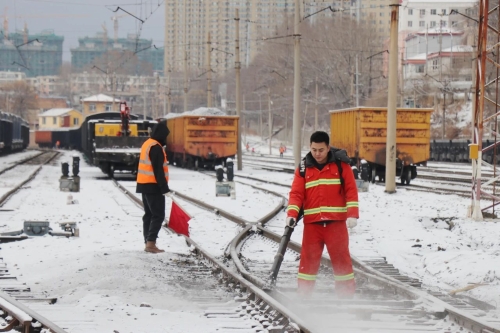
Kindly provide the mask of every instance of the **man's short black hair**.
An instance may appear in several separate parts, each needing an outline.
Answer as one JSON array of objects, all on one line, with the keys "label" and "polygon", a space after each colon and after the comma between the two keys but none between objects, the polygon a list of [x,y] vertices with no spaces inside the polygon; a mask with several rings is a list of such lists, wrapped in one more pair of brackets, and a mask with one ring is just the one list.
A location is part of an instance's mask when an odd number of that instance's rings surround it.
[{"label": "man's short black hair", "polygon": [[326,132],[322,131],[317,131],[313,133],[310,138],[310,144],[315,143],[320,143],[324,142],[328,147],[330,141],[329,136]]}]

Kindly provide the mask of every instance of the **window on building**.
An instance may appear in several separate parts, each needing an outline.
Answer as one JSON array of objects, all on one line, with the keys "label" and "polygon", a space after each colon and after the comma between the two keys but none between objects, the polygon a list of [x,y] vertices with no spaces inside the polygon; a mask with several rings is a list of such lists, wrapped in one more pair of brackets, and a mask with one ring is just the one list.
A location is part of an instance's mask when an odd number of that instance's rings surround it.
[{"label": "window on building", "polygon": [[436,22],[435,21],[431,21],[430,24],[431,29],[432,27],[436,27]]},{"label": "window on building", "polygon": [[413,9],[408,9],[408,15],[413,15]]},{"label": "window on building", "polygon": [[451,23],[451,27],[456,27],[457,25],[457,21],[452,21]]},{"label": "window on building", "polygon": [[95,111],[96,109],[96,105],[94,104],[89,104],[89,111]]},{"label": "window on building", "polygon": [[417,74],[418,73],[424,73],[424,67],[426,66],[422,65],[417,65],[415,70]]},{"label": "window on building", "polygon": [[442,15],[446,15],[446,9],[442,9],[441,12]]},{"label": "window on building", "polygon": [[110,104],[106,104],[105,107],[105,111],[111,111],[112,109],[112,105]]},{"label": "window on building", "polygon": [[79,119],[77,118],[73,118],[73,125],[79,125]]},{"label": "window on building", "polygon": [[424,16],[425,14],[425,9],[420,9],[420,16]]},{"label": "window on building", "polygon": [[433,70],[437,70],[438,68],[438,60],[433,60],[432,63],[432,68]]},{"label": "window on building", "polygon": [[46,125],[44,124],[46,124],[46,119],[44,116],[42,119],[42,124]]},{"label": "window on building", "polygon": [[419,21],[419,27],[425,27],[425,21]]},{"label": "window on building", "polygon": [[57,124],[57,117],[53,117],[53,123],[54,125]]},{"label": "window on building", "polygon": [[408,21],[408,27],[412,27],[412,21]]},{"label": "window on building", "polygon": [[437,10],[435,9],[431,9],[430,12],[431,15],[437,15]]}]

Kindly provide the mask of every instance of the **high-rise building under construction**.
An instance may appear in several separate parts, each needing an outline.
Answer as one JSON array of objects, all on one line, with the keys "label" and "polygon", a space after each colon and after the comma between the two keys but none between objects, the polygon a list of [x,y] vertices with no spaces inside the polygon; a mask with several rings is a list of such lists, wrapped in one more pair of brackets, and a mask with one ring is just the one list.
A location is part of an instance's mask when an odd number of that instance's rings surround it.
[{"label": "high-rise building under construction", "polygon": [[0,40],[0,71],[6,71],[23,72],[29,77],[53,75],[58,75],[62,64],[63,52],[63,43],[64,37],[55,35],[53,30],[45,30],[38,34],[30,35],[26,28],[23,32],[9,33],[6,31],[2,31],[2,37]]},{"label": "high-rise building under construction", "polygon": [[[71,61],[73,69],[77,71],[82,70],[88,70],[95,66],[101,66],[103,71],[109,71],[110,74],[124,66],[132,65],[136,68],[132,70],[137,74],[141,74],[140,65],[134,65],[133,59],[136,57],[140,62],[151,64],[154,71],[163,71],[163,50],[158,50],[153,47],[151,40],[139,38],[135,34],[130,34],[125,38],[108,39],[107,35],[103,33],[99,33],[94,37],[84,37],[78,39],[79,46],[71,49]],[[127,50],[129,53],[122,53]]]}]

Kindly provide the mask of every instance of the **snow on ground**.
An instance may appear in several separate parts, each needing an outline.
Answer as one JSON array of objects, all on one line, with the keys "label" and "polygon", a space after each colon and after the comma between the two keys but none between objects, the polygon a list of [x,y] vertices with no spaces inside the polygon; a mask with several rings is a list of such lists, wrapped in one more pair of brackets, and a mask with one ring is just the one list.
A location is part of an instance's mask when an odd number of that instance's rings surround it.
[{"label": "snow on ground", "polygon": [[0,156],[0,171],[4,170],[4,169],[9,167],[16,162],[36,155],[40,153],[40,151],[36,150],[26,150],[24,151],[15,153],[2,156]]},{"label": "snow on ground", "polygon": [[[56,305],[50,307],[37,305],[36,309],[47,317],[61,320],[62,326],[72,324],[60,318],[76,318],[85,323],[70,332],[202,332],[216,332],[217,324],[203,316],[204,305],[191,297],[212,288],[201,283],[196,290],[176,262],[183,260],[190,251],[182,238],[162,231],[158,243],[167,253],[153,256],[143,251],[141,218],[142,210],[129,201],[119,190],[111,186],[99,169],[87,165],[81,160],[81,192],[72,194],[78,204],[66,205],[68,193],[58,190],[59,165],[45,166],[37,177],[21,192],[15,195],[3,208],[0,232],[19,230],[25,220],[50,221],[52,229],[58,229],[58,222],[75,221],[79,223],[81,237],[77,238],[43,236],[19,242],[2,244],[1,254],[11,273],[34,290],[59,299]],[[357,227],[350,232],[352,254],[361,258],[368,256],[384,256],[404,274],[421,279],[426,286],[432,286],[446,292],[475,283],[486,284],[464,293],[494,304],[500,304],[500,260],[499,221],[475,222],[465,218],[469,200],[456,196],[398,190],[396,194],[385,194],[383,186],[371,185],[369,192],[360,193],[360,219]],[[215,196],[215,178],[172,167],[170,173],[172,189],[213,204],[233,214],[252,220],[268,213],[276,203],[276,199],[248,186],[237,184],[236,200]],[[190,228],[193,240],[210,244],[210,250],[219,256],[225,248],[224,239],[217,239],[217,229],[212,226],[222,223],[218,216],[185,204],[193,218]],[[293,175],[245,168],[234,172],[291,184]],[[285,213],[272,221],[269,227],[278,233],[283,231]],[[301,223],[292,236],[295,241],[301,241],[302,229]],[[70,161],[73,152],[67,152],[57,162]],[[279,192],[287,197],[288,189],[284,187]],[[149,303],[153,307],[140,307],[142,302]],[[234,234],[239,230],[236,226],[229,226]],[[222,296],[221,304],[230,301]],[[134,185],[131,181],[127,186],[133,189]]]}]

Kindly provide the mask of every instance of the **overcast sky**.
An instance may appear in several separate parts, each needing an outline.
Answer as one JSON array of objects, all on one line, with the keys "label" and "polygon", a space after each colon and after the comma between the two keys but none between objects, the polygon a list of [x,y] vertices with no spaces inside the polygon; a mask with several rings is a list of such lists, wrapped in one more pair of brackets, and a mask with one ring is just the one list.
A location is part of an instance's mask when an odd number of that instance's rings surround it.
[{"label": "overcast sky", "polygon": [[163,47],[164,39],[164,0],[39,0],[0,0],[0,12],[3,26],[3,21],[6,9],[9,20],[9,31],[22,30],[26,21],[30,34],[40,33],[43,29],[53,29],[56,35],[64,35],[64,52],[63,57],[64,61],[71,61],[70,49],[78,46],[78,37],[92,36],[103,31],[102,26],[105,22],[109,38],[113,38],[114,33],[112,17],[116,15],[126,15],[119,18],[119,24],[118,37],[126,37],[128,33],[138,33],[140,21],[120,10],[116,13],[112,13],[118,6],[146,21],[144,22],[141,33],[141,38],[152,39],[154,44],[158,47]]}]

